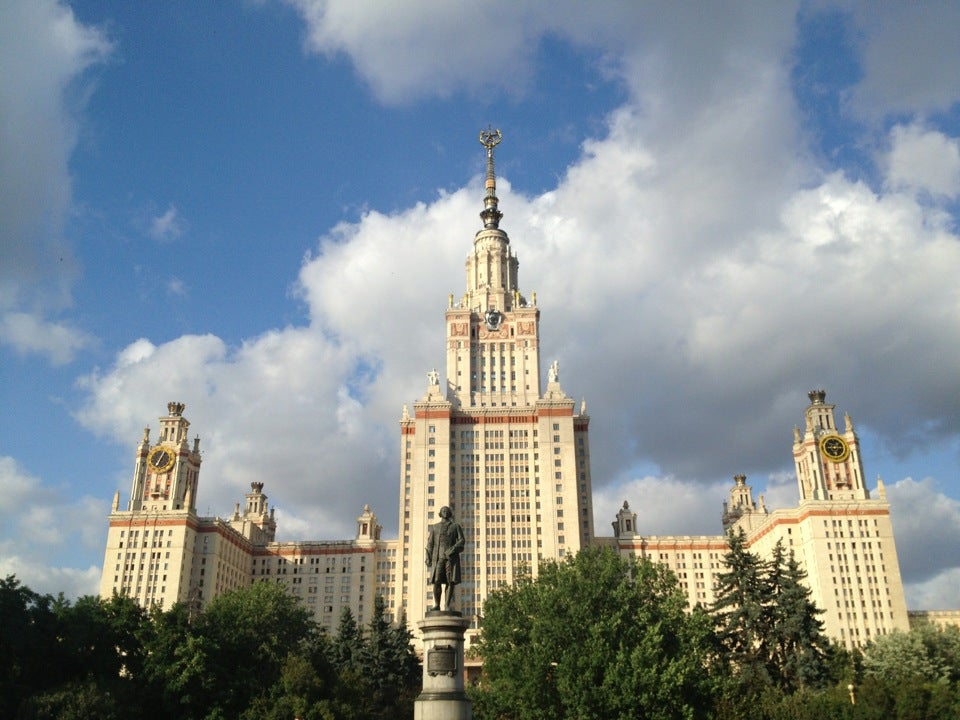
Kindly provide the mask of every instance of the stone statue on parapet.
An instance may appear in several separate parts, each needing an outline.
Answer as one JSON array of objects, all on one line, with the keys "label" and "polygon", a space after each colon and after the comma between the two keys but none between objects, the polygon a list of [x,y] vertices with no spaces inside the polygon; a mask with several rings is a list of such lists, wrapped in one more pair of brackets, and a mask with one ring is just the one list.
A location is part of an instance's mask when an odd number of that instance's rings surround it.
[{"label": "stone statue on parapet", "polygon": [[[464,549],[465,539],[462,528],[453,518],[452,510],[445,506],[438,511],[442,520],[429,526],[425,557],[428,568],[428,582],[432,584],[434,604],[431,610],[450,610],[455,592],[455,586],[461,582],[461,574],[460,555]],[[441,597],[444,584],[446,588],[443,606],[441,609]]]}]

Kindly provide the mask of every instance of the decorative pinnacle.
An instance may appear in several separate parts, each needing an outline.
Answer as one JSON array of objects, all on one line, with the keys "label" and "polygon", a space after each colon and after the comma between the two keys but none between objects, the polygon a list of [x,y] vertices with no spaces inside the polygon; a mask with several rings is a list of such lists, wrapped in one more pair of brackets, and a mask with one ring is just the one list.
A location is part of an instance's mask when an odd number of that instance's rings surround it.
[{"label": "decorative pinnacle", "polygon": [[498,129],[494,130],[490,126],[485,130],[481,130],[479,134],[479,141],[487,150],[487,171],[485,185],[486,192],[484,202],[484,209],[480,215],[486,229],[496,229],[503,214],[498,209],[498,199],[496,195],[496,186],[494,164],[494,148],[502,141],[502,132]]}]

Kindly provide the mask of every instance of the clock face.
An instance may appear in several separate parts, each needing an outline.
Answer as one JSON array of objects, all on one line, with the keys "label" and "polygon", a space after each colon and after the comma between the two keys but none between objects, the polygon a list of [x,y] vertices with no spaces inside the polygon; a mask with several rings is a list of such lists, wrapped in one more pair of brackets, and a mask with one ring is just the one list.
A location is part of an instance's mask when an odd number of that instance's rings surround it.
[{"label": "clock face", "polygon": [[173,467],[175,460],[175,454],[168,448],[159,446],[152,449],[148,457],[148,463],[153,470],[159,473],[163,473],[167,472]]},{"label": "clock face", "polygon": [[831,435],[821,439],[820,444],[820,448],[823,455],[829,460],[833,462],[841,462],[847,459],[850,453],[849,445],[840,437]]},{"label": "clock face", "polygon": [[491,309],[486,312],[485,317],[486,326],[490,330],[496,330],[500,327],[503,317],[502,313],[495,309]]}]

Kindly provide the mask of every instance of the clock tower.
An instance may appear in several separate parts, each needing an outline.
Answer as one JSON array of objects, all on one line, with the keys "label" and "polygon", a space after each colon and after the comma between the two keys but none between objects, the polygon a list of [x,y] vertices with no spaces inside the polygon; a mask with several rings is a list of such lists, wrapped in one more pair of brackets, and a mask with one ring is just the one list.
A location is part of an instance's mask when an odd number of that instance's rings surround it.
[{"label": "clock tower", "polygon": [[863,470],[858,439],[849,415],[844,415],[844,428],[842,432],[838,429],[834,415],[835,405],[825,403],[825,390],[820,389],[807,393],[811,403],[805,410],[805,430],[802,434],[799,428],[794,428],[794,444],[793,449],[801,502],[805,500],[869,500],[869,493],[864,484]]},{"label": "clock tower", "polygon": [[188,440],[189,421],[182,416],[186,405],[179,402],[169,402],[167,416],[160,418],[160,430],[157,444],[150,444],[150,429],[145,427],[143,437],[138,447],[132,488],[128,510],[133,511],[160,510],[195,510],[196,493],[201,457],[199,447],[199,438],[195,438],[191,446]]},{"label": "clock tower", "polygon": [[[217,588],[208,582],[204,585],[207,558],[213,560],[217,533],[213,532],[222,521],[206,522],[197,516],[195,505],[201,459],[198,439],[188,440],[189,421],[183,416],[185,403],[169,402],[167,415],[161,417],[158,437],[152,443],[149,428],[145,428],[135,452],[135,465],[130,498],[126,510],[120,510],[120,492],[115,494],[111,510],[100,591],[101,598],[117,593],[131,597],[144,608],[154,605],[169,607],[176,602],[201,602]],[[244,569],[248,571],[249,563],[243,563]]]}]

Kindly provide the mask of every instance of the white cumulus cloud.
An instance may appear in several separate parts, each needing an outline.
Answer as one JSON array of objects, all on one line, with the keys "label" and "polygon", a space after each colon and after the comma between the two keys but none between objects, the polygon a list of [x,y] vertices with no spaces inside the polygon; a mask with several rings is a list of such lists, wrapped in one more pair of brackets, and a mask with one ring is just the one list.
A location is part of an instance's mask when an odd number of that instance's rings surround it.
[{"label": "white cumulus cloud", "polygon": [[0,308],[16,308],[28,303],[57,308],[69,304],[70,289],[76,272],[70,248],[62,239],[62,224],[71,200],[71,186],[67,163],[76,141],[77,112],[80,107],[77,84],[83,80],[85,70],[105,59],[112,48],[101,30],[80,24],[68,6],[55,0],[11,0],[0,5],[0,93],[0,225]]},{"label": "white cumulus cloud", "polygon": [[154,239],[160,241],[170,241],[180,236],[183,232],[185,224],[177,209],[174,205],[170,205],[164,213],[151,219],[149,226],[149,235]]},{"label": "white cumulus cloud", "polygon": [[0,342],[11,346],[19,353],[24,355],[33,354],[44,356],[54,365],[62,365],[72,361],[76,352],[93,344],[94,340],[89,334],[63,323],[51,322],[32,314],[21,312],[6,312],[0,319]]},{"label": "white cumulus cloud", "polygon": [[926,192],[934,196],[953,198],[960,194],[960,142],[955,138],[951,138],[940,132],[928,130],[916,125],[896,126],[891,133],[891,146],[887,159],[887,181],[892,188]]},{"label": "white cumulus cloud", "polygon": [[[25,585],[38,592],[56,594],[62,591],[69,597],[98,593],[101,569],[93,566],[83,569],[60,566],[63,546],[78,545],[91,550],[102,550],[107,535],[103,520],[108,510],[108,500],[83,496],[76,500],[63,489],[46,484],[20,467],[12,457],[0,456],[0,484],[6,489],[0,504],[0,576],[15,575]],[[23,537],[32,538],[30,543],[21,542]]]},{"label": "white cumulus cloud", "polygon": [[[630,98],[549,191],[530,198],[498,177],[498,193],[525,295],[539,294],[543,361],[560,360],[564,390],[588,401],[598,529],[604,530],[623,500],[651,505],[678,524],[655,531],[718,533],[720,503],[734,473],[746,472],[758,494],[769,477],[774,497],[789,497],[792,427],[801,421],[808,389],[825,385],[829,399],[895,449],[939,448],[957,437],[960,403],[954,393],[960,340],[960,242],[945,210],[927,206],[911,188],[938,183],[932,167],[898,166],[911,183],[873,187],[841,172],[822,172],[808,154],[788,78],[794,8],[766,10],[759,28],[725,17],[724,34],[701,25],[687,38],[692,9],[658,22],[641,12],[618,25],[626,4],[604,6],[590,19],[584,4],[572,4],[563,36],[586,44],[587,29],[603,26],[624,77],[662,76],[675,81],[632,85]],[[391,214],[373,211],[325,232],[294,274],[309,323],[275,328],[232,347],[216,336],[185,336],[157,346],[141,339],[118,353],[113,365],[83,379],[87,402],[77,416],[86,426],[128,444],[173,400],[182,400],[205,449],[199,511],[229,512],[252,481],[261,480],[290,523],[279,532],[291,540],[307,524],[313,537],[350,537],[357,511],[369,501],[390,534],[396,532],[400,410],[426,390],[425,372],[444,363],[443,315],[449,293],[463,294],[463,260],[470,249],[484,195],[479,177],[464,187]],[[471,48],[447,48],[442,69],[428,50],[440,41],[401,12],[362,4],[304,2],[298,3],[316,49],[348,53],[359,71],[387,101],[406,93],[440,92],[467,77]],[[504,14],[522,14],[533,37],[550,24],[539,6],[504,6]],[[895,518],[919,518],[922,509],[900,501],[891,487]],[[635,50],[625,37],[643,19],[643,38],[664,37]],[[436,28],[464,26],[436,3]],[[503,47],[505,57],[526,57],[510,36]],[[508,130],[498,158],[510,153]],[[906,538],[904,558],[915,557]],[[682,83],[671,72],[684,67]]]}]

